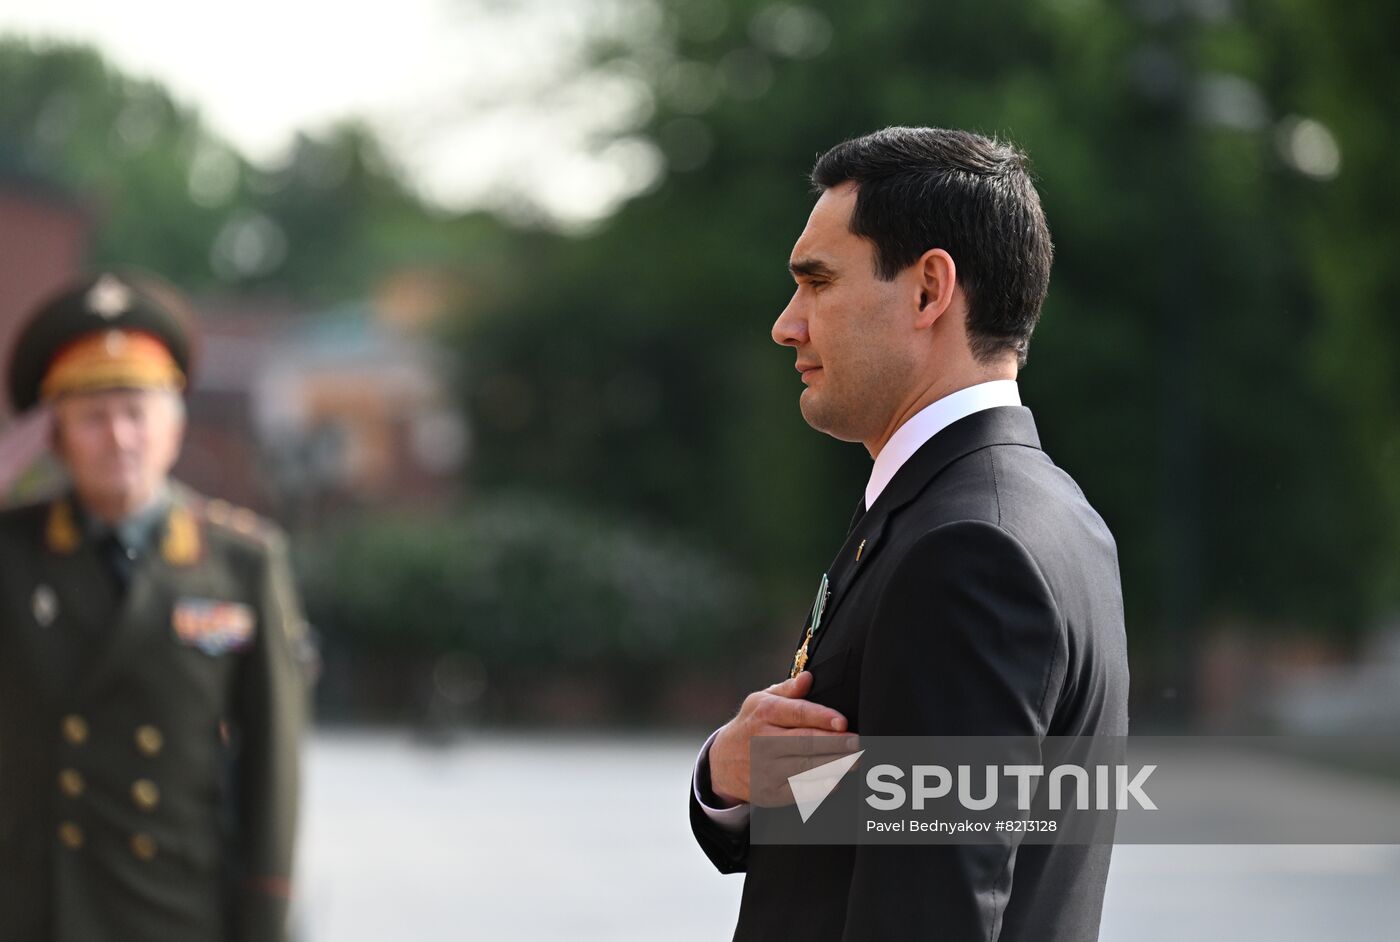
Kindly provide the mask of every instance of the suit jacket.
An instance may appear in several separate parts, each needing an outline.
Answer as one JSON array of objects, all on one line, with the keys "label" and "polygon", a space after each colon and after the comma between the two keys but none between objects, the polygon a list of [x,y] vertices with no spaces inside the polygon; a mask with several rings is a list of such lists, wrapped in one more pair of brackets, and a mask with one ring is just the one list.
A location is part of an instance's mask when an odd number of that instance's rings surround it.
[{"label": "suit jacket", "polygon": [[[1114,539],[1075,483],[1041,450],[1031,413],[1024,407],[997,407],[966,416],[939,432],[908,460],[853,528],[831,568],[831,596],[807,666],[814,676],[809,699],[844,713],[852,731],[867,736],[1124,736],[1127,732],[1128,670],[1119,574]],[[1077,942],[1097,938],[1111,849],[1110,845],[1020,844],[1014,833],[996,845],[826,846],[750,845],[747,830],[734,835],[712,822],[691,795],[691,825],[701,847],[721,872],[746,872],[736,940],[937,940],[947,942]],[[701,765],[700,787],[708,787],[708,770]]]},{"label": "suit jacket", "polygon": [[298,745],[306,710],[297,647],[303,628],[280,534],[251,514],[176,487],[150,552],[136,560],[124,593],[112,567],[85,532],[71,496],[0,513],[0,936],[9,942],[273,942],[284,937],[297,800]]}]

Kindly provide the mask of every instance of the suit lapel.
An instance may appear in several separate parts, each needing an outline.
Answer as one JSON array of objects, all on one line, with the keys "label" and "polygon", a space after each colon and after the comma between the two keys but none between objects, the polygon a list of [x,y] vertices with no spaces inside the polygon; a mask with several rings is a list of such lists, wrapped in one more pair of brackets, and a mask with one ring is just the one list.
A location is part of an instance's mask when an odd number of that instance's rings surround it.
[{"label": "suit lapel", "polygon": [[[898,513],[925,491],[945,468],[965,456],[992,445],[1017,444],[1040,449],[1040,443],[1030,410],[1021,406],[1002,406],[979,411],[952,423],[932,437],[906,461],[864,515],[857,520],[828,571],[831,591],[823,617],[823,625],[830,626],[841,604],[878,556],[892,523]],[[826,632],[819,630],[808,649],[812,658]]]}]

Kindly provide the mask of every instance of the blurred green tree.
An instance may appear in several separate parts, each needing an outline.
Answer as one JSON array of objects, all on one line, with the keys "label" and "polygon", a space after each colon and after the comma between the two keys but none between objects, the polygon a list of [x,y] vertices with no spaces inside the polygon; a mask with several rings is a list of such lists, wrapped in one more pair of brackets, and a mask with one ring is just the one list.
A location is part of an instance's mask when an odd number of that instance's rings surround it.
[{"label": "blurred green tree", "polygon": [[485,244],[505,241],[504,227],[483,215],[454,215],[432,211],[396,174],[371,130],[352,121],[297,139],[280,162],[268,168],[251,162],[206,127],[195,110],[181,103],[158,83],[133,79],[112,68],[90,47],[0,39],[0,169],[39,176],[67,187],[90,202],[96,221],[92,264],[133,264],[152,269],[195,292],[277,291],[314,303],[363,296],[383,274],[402,264],[460,264]]},{"label": "blurred green tree", "polygon": [[[1368,50],[1379,71],[1395,61],[1359,13],[1340,27],[1329,7],[1299,0],[1286,5],[1000,1],[951,7],[691,0],[668,4],[646,61],[605,48],[596,67],[645,74],[656,103],[645,129],[669,167],[654,189],[585,237],[535,237],[464,332],[483,483],[522,482],[689,527],[763,576],[781,604],[801,604],[801,586],[833,555],[869,464],[862,453],[806,430],[798,414],[791,353],[771,347],[767,332],[790,292],[783,265],[811,202],[802,174],[818,152],[844,138],[893,123],[960,126],[1009,137],[1027,150],[1037,168],[1058,252],[1049,301],[1022,384],[1050,453],[1077,478],[1119,537],[1134,654],[1148,699],[1187,693],[1202,626],[1222,622],[1313,632],[1344,641],[1396,599],[1397,550],[1394,328],[1385,314],[1393,268],[1356,219],[1394,230],[1393,196],[1367,204],[1380,179],[1388,123],[1372,89],[1392,79],[1350,71],[1349,53]],[[1368,162],[1370,173],[1338,178],[1296,156],[1298,128]],[[1322,29],[1331,47],[1325,62],[1303,53]]]}]

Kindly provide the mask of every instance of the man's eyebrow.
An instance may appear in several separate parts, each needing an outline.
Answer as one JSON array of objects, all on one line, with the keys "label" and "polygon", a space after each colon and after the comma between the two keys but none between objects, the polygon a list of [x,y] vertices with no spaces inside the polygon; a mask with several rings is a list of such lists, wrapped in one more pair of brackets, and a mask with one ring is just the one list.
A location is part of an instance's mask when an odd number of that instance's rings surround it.
[{"label": "man's eyebrow", "polygon": [[794,276],[804,275],[808,276],[831,277],[835,271],[826,263],[818,259],[807,257],[792,258],[788,265],[790,273]]}]

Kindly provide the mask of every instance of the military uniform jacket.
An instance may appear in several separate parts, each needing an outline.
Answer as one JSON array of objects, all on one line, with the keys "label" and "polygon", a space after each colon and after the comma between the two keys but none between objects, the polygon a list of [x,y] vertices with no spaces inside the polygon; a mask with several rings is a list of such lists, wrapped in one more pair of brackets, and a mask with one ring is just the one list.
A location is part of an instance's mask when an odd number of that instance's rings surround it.
[{"label": "military uniform jacket", "polygon": [[[898,471],[871,508],[858,518],[830,569],[831,592],[807,667],[814,676],[808,699],[840,711],[861,736],[1126,736],[1128,667],[1117,554],[1113,537],[1076,484],[1042,451],[1030,410],[1009,406],[986,409],[956,421],[931,438]],[[699,844],[720,872],[746,872],[736,940],[943,940],[953,942],[1089,942],[1097,937],[1112,845],[1023,844],[1010,832],[998,843],[897,846],[751,845],[748,832],[731,833],[707,818],[691,795],[691,823]]]},{"label": "military uniform jacket", "polygon": [[306,704],[295,647],[303,629],[280,534],[254,516],[176,486],[148,552],[135,561],[125,591],[80,525],[72,496],[0,513],[0,935],[8,942],[275,942],[284,938],[298,790],[298,748]]}]

